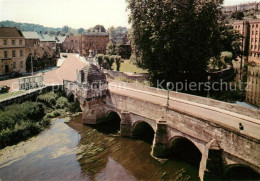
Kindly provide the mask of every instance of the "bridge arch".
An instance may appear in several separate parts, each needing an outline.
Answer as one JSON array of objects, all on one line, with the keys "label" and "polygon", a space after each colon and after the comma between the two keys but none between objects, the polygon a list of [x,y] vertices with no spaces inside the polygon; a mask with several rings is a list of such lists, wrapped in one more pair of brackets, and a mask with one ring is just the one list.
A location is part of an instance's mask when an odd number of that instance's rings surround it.
[{"label": "bridge arch", "polygon": [[181,136],[176,136],[169,140],[169,153],[168,157],[174,159],[174,160],[183,161],[193,165],[199,168],[201,159],[202,157],[202,153],[198,146],[192,141],[189,139],[185,137]]},{"label": "bridge arch", "polygon": [[120,130],[121,116],[117,111],[114,111],[110,110],[106,112],[104,119],[105,119],[107,120],[103,120],[112,127],[111,128],[113,127],[113,130],[118,131]]},{"label": "bridge arch", "polygon": [[75,94],[74,96],[73,92],[70,92],[67,96],[68,101],[70,102],[74,102],[75,100]]},{"label": "bridge arch", "polygon": [[155,131],[151,125],[145,121],[138,121],[136,122],[135,122],[132,128],[132,136],[135,138],[137,138],[145,141],[151,144],[152,144],[154,139]]},{"label": "bridge arch", "polygon": [[224,169],[224,175],[225,179],[232,180],[260,180],[260,173],[257,172],[257,171],[250,167],[242,164],[233,164],[231,165],[227,165]]}]

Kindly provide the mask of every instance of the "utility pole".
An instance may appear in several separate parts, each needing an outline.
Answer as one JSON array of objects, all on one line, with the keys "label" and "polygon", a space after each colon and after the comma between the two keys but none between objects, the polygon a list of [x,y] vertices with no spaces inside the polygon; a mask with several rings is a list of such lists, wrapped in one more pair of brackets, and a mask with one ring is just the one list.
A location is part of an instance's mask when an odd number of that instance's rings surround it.
[{"label": "utility pole", "polygon": [[33,77],[33,64],[32,53],[31,55],[31,71]]}]

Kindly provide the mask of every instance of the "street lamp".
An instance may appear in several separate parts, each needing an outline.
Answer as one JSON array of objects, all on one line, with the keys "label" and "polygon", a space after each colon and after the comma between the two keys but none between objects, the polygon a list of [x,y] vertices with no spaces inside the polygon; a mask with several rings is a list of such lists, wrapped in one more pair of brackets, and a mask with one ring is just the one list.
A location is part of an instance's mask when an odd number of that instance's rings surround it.
[{"label": "street lamp", "polygon": [[171,84],[169,83],[171,82],[167,82],[167,104],[166,105],[168,109],[169,105],[169,94],[170,90],[169,89]]},{"label": "street lamp", "polygon": [[[208,76],[208,82],[209,86],[210,86],[210,84],[211,76]],[[209,87],[208,91],[207,98],[209,98],[210,94],[210,87]]]}]

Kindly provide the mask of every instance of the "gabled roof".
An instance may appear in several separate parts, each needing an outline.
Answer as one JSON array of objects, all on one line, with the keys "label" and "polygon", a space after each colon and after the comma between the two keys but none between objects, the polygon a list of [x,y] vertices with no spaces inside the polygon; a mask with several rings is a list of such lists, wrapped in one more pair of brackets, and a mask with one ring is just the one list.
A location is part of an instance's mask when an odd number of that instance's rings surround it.
[{"label": "gabled roof", "polygon": [[51,35],[45,34],[40,33],[38,34],[40,41],[45,42],[56,42],[55,37],[53,36],[49,36]]},{"label": "gabled roof", "polygon": [[23,37],[23,36],[22,32],[15,27],[0,27],[0,37]]},{"label": "gabled roof", "polygon": [[60,35],[56,37],[56,43],[63,43],[65,40],[67,36],[62,36]]},{"label": "gabled roof", "polygon": [[38,32],[28,31],[22,31],[23,36],[24,34],[25,39],[39,39],[39,37],[37,33]]}]

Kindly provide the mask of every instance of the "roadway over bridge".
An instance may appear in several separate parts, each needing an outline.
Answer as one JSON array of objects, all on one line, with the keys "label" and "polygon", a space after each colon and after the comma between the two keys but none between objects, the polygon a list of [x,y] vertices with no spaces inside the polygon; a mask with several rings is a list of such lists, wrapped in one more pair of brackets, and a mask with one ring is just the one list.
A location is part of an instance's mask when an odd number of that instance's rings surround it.
[{"label": "roadway over bridge", "polygon": [[[103,72],[91,64],[78,73],[78,78],[76,82],[64,81],[64,88],[65,92],[68,97],[72,96],[80,103],[83,113],[83,124],[98,124],[101,118],[113,112],[117,114],[121,120],[120,135],[127,137],[135,137],[136,130],[140,128],[143,133],[148,132],[149,126],[154,134],[153,138],[152,153],[154,157],[165,158],[175,150],[178,150],[177,146],[184,142],[188,142],[198,150],[199,154],[199,176],[201,180],[208,178],[221,178],[240,167],[250,170],[259,177],[260,171],[260,111],[242,107],[237,105],[227,103],[209,99],[175,92],[170,92],[169,106],[166,105],[167,95],[167,91],[144,86],[114,81],[107,82],[103,75]],[[99,81],[92,73],[99,74]]]}]

